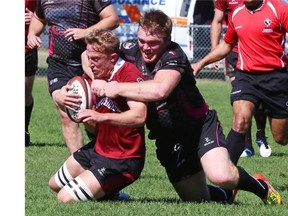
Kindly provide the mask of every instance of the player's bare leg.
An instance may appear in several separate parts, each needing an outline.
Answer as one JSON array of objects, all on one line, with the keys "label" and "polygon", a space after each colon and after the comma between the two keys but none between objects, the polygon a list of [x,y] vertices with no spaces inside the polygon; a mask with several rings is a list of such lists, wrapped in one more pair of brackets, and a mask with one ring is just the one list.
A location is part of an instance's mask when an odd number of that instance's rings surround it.
[{"label": "player's bare leg", "polygon": [[239,177],[239,174],[237,168],[233,164],[230,159],[227,149],[223,147],[219,147],[211,150],[204,154],[201,160],[202,167],[208,178],[212,183],[224,188],[229,189],[233,189],[237,186]]},{"label": "player's bare leg", "polygon": [[283,145],[287,145],[288,143],[288,118],[286,119],[271,119],[269,118],[271,130],[273,136],[275,141],[279,144]]},{"label": "player's bare leg", "polygon": [[192,176],[188,176],[179,182],[173,184],[173,186],[181,199],[184,201],[190,201],[199,202],[207,200],[210,200],[209,190],[208,189],[206,181],[206,177],[203,171],[201,171],[196,174]]},{"label": "player's bare leg", "polygon": [[72,121],[65,112],[60,109],[57,110],[59,111],[61,118],[62,132],[66,145],[69,150],[71,154],[83,146],[83,141],[82,132],[80,127],[79,124]]}]

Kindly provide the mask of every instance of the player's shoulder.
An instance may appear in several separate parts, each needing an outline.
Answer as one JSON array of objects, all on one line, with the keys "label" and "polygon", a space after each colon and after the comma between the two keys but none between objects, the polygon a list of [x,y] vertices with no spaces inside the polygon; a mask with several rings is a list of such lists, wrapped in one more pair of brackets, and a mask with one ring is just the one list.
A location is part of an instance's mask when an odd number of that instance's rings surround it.
[{"label": "player's shoulder", "polygon": [[129,40],[127,41],[126,41],[120,44],[120,50],[124,52],[133,52],[134,50],[134,53],[136,49],[137,51],[138,45],[136,40]]},{"label": "player's shoulder", "polygon": [[126,41],[120,44],[120,55],[124,60],[128,60],[130,62],[135,62],[137,58],[139,55],[139,49],[137,41],[133,40],[128,40],[130,41]]},{"label": "player's shoulder", "polygon": [[277,6],[275,7],[280,7],[279,9],[287,10],[288,4],[288,0],[270,0],[266,1],[272,3],[270,4]]},{"label": "player's shoulder", "polygon": [[178,43],[172,41],[169,45],[168,45],[166,50],[162,56],[162,58],[185,58],[186,54],[185,53],[182,49]]}]

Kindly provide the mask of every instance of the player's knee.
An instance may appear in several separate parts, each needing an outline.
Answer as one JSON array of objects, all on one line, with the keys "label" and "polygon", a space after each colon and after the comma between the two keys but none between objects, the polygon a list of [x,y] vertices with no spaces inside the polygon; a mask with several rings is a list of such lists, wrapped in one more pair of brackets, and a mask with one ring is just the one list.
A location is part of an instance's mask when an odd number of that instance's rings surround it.
[{"label": "player's knee", "polygon": [[54,176],[52,177],[51,177],[48,183],[49,188],[52,190],[56,192],[57,192],[62,188],[58,188],[60,187],[56,184],[55,180],[55,176]]},{"label": "player's knee", "polygon": [[230,188],[234,188],[235,184],[236,186],[236,181],[237,177],[234,174],[234,172],[223,172],[221,173],[215,173],[214,175],[208,176],[208,178],[211,182],[212,183],[221,187],[229,189]]},{"label": "player's knee", "polygon": [[66,185],[69,181],[73,179],[73,178],[70,173],[67,167],[66,161],[55,174],[55,175],[51,177],[48,184],[49,186],[52,190],[57,192]]},{"label": "player's knee", "polygon": [[248,119],[242,117],[238,117],[234,119],[233,122],[233,129],[237,132],[242,133],[246,133],[251,123],[252,122]]},{"label": "player's knee", "polygon": [[75,201],[72,196],[68,193],[67,192],[65,189],[61,189],[58,193],[57,196],[57,200],[60,202],[66,203]]},{"label": "player's knee", "polygon": [[276,142],[281,145],[287,145],[288,143],[288,136],[285,137],[281,135],[274,135],[274,138],[275,142]]}]

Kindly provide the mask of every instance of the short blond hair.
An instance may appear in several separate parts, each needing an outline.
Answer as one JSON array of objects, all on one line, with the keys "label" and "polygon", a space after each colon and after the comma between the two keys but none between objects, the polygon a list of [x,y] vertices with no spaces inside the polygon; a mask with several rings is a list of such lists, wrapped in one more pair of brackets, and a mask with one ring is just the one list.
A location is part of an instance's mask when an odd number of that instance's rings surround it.
[{"label": "short blond hair", "polygon": [[115,53],[119,54],[119,50],[120,42],[116,34],[110,30],[98,29],[91,31],[85,38],[86,43],[90,45],[94,48],[94,50],[99,52],[108,54]]}]

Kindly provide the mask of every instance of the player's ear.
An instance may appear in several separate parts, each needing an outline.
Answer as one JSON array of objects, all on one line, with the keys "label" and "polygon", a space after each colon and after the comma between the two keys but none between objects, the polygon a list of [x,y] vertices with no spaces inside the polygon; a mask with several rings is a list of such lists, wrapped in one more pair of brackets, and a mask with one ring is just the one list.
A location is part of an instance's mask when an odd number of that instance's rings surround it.
[{"label": "player's ear", "polygon": [[120,56],[116,53],[112,53],[111,56],[111,61],[112,63],[116,63],[119,57]]}]

